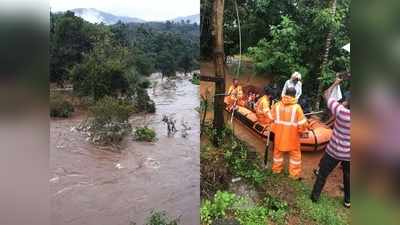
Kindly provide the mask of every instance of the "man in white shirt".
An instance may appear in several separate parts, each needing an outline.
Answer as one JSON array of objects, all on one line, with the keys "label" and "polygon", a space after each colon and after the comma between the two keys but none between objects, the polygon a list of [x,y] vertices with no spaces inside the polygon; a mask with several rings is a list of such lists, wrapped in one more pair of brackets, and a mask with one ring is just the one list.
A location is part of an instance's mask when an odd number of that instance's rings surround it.
[{"label": "man in white shirt", "polygon": [[286,81],[284,86],[282,92],[281,96],[283,97],[285,94],[287,89],[291,87],[296,89],[296,95],[295,97],[297,101],[300,97],[302,93],[302,86],[301,79],[301,75],[299,72],[295,72],[291,75],[291,79],[290,79]]}]

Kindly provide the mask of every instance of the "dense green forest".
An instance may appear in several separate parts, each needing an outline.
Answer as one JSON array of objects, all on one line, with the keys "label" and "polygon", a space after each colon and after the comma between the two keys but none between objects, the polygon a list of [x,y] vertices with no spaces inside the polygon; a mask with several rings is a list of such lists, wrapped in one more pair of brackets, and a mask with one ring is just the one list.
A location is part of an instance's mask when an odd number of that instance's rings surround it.
[{"label": "dense green forest", "polygon": [[92,24],[79,17],[75,16],[73,12],[68,11],[64,13],[51,14],[50,35],[50,81],[62,86],[67,83],[73,83],[74,92],[81,96],[88,96],[98,99],[108,95],[124,94],[131,97],[143,91],[148,84],[144,78],[154,72],[160,72],[165,76],[173,76],[178,72],[189,72],[198,67],[199,47],[199,26],[195,24],[166,22],[167,23],[158,22],[139,24],[125,24],[120,22],[114,25],[109,26],[102,24]]},{"label": "dense green forest", "polygon": [[[318,90],[320,85],[324,86],[331,82],[336,72],[350,71],[350,54],[341,48],[350,42],[350,0],[331,0],[327,1],[315,0],[236,0],[232,1],[225,1],[224,24],[224,33],[225,55],[230,56],[239,54],[239,35],[237,9],[240,21],[242,37],[242,48],[244,53],[252,59],[256,74],[274,74],[276,81],[280,84],[286,80],[293,71],[298,71],[303,75],[305,88],[309,90]],[[212,55],[212,0],[201,0],[201,57],[208,60]],[[319,93],[308,93],[309,97],[315,98]]]}]

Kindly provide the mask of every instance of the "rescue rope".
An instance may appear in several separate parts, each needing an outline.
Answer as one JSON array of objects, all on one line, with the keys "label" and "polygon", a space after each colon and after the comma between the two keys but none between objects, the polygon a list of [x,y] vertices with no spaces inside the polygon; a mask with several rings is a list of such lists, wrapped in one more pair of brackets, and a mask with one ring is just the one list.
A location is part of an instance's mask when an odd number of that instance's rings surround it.
[{"label": "rescue rope", "polygon": [[239,60],[237,69],[236,74],[236,78],[238,78],[240,72],[242,56],[242,42],[241,25],[239,13],[238,7],[237,0],[233,0],[234,2],[236,12],[237,20],[239,35]]}]

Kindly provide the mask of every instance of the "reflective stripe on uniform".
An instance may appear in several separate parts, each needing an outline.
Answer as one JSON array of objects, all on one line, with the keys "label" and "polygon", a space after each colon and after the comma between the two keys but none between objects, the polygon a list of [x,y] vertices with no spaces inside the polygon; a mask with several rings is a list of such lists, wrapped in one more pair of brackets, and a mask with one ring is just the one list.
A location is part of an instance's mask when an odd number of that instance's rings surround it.
[{"label": "reflective stripe on uniform", "polygon": [[283,162],[284,160],[284,158],[273,158],[273,161],[276,162]]},{"label": "reflective stripe on uniform", "polygon": [[301,161],[298,161],[296,160],[291,159],[289,160],[290,164],[299,165],[301,164]]},{"label": "reflective stripe on uniform", "polygon": [[276,115],[277,119],[275,121],[276,124],[279,124],[287,126],[296,126],[301,125],[307,122],[306,119],[304,119],[298,122],[295,122],[296,118],[296,116],[297,106],[293,106],[291,109],[290,122],[286,121],[282,121],[280,120],[280,116],[279,105],[277,105],[276,110]]},{"label": "reflective stripe on uniform", "polygon": [[280,117],[279,104],[276,106],[276,123],[279,123],[280,121]]},{"label": "reflective stripe on uniform", "polygon": [[291,121],[291,123],[295,123],[296,109],[296,105],[295,105],[293,107],[292,105],[291,117],[290,123]]},{"label": "reflective stripe on uniform", "polygon": [[279,124],[289,126],[297,126],[297,123],[293,123],[284,121],[275,121],[276,124]]}]

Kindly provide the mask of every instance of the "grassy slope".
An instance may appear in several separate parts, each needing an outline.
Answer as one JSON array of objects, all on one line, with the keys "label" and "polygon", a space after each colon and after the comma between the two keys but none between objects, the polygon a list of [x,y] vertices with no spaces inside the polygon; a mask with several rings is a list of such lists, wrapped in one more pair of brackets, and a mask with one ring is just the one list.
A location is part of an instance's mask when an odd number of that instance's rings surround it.
[{"label": "grassy slope", "polygon": [[[245,160],[248,164],[250,160],[241,158],[244,154],[236,154],[239,155],[235,158],[230,157],[227,163],[231,173],[236,175],[247,174],[251,174],[255,170],[265,174],[263,185],[257,188],[265,191],[265,196],[270,196],[288,204],[288,208],[284,220],[277,220],[273,218],[268,218],[269,224],[300,224],[309,225],[313,224],[324,225],[342,225],[350,223],[350,210],[344,209],[342,205],[342,200],[338,198],[332,198],[322,193],[322,195],[319,203],[313,203],[309,198],[311,190],[310,186],[300,181],[295,181],[288,178],[286,174],[274,175],[267,171],[263,170],[260,166],[236,167],[235,166],[239,162]],[[244,149],[244,151],[249,151],[245,143],[242,142],[237,139],[226,138],[223,146],[225,153],[231,154],[231,149],[235,149],[237,152],[237,145],[241,145],[240,149]],[[202,151],[212,152],[220,152],[222,149],[216,149],[207,142],[209,141],[202,141]],[[247,182],[254,185],[258,182],[251,180],[256,178],[250,177],[245,178]],[[254,160],[253,163],[256,164],[258,160]],[[213,133],[205,132],[209,135]],[[204,152],[201,153],[205,156]]]}]

